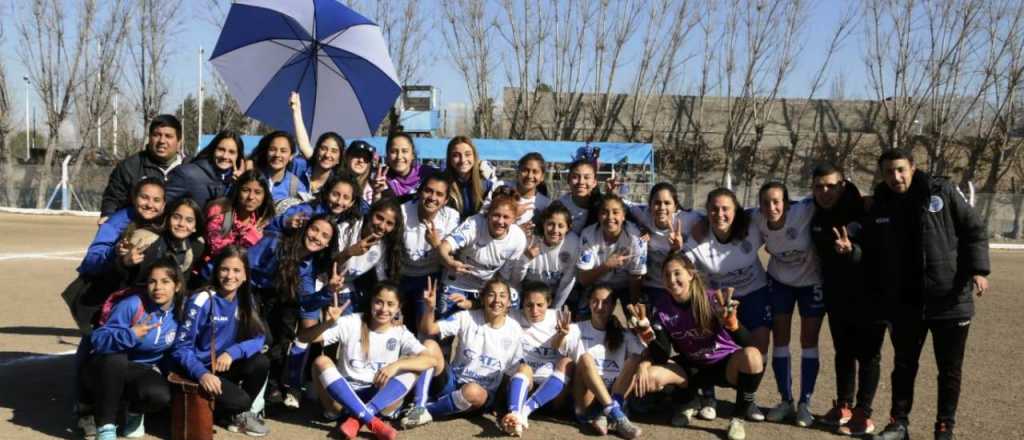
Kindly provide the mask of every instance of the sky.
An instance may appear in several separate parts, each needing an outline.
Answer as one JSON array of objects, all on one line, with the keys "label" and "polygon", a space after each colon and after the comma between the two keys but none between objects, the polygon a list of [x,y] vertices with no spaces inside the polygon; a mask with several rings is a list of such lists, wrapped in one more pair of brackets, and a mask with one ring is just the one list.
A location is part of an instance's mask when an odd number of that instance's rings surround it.
[{"label": "sky", "polygon": [[[175,45],[169,64],[170,94],[164,111],[172,111],[187,95],[197,93],[199,48],[204,48],[208,57],[218,38],[219,30],[209,23],[205,0],[186,0],[182,13],[183,24],[174,37]],[[810,9],[809,28],[800,60],[784,87],[783,96],[805,97],[811,80],[826,50],[833,23],[838,22],[838,16],[853,3],[837,0],[816,0]],[[465,83],[447,57],[441,35],[432,32],[424,45],[427,68],[423,69],[421,83],[438,87],[442,107],[448,103],[468,101]],[[16,115],[23,115],[25,84],[21,79],[26,72],[17,55],[17,38],[14,21],[24,7],[14,2],[0,5],[0,21],[6,32],[6,38],[0,46],[0,60],[6,69]],[[829,78],[842,71],[847,89],[847,97],[863,97],[866,93],[860,32],[855,31],[846,41],[833,63]],[[442,6],[438,0],[423,0],[430,4],[424,6],[423,11],[436,11]],[[211,65],[204,61],[203,70],[205,81],[216,75]],[[504,83],[504,76],[499,72],[492,90],[499,93]],[[635,60],[623,66],[623,73],[619,78],[626,78],[635,65]],[[22,128],[24,117],[14,116],[16,127]],[[828,96],[829,90],[827,83],[818,96]],[[37,96],[31,91],[31,100],[38,103]],[[125,66],[126,74],[131,72],[130,66]],[[496,44],[501,44],[500,39],[496,39]]]}]

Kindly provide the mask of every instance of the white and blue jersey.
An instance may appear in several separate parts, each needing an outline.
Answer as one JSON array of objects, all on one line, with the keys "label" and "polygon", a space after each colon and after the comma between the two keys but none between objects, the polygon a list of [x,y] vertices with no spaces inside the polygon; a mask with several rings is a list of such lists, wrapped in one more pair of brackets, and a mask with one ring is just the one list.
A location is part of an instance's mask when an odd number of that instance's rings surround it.
[{"label": "white and blue jersey", "polygon": [[[165,310],[153,302],[143,292],[124,297],[114,305],[105,324],[92,332],[88,338],[94,354],[106,354],[125,353],[130,361],[152,365],[159,363],[166,353],[174,345],[178,329],[178,324],[175,318],[173,309]],[[158,325],[140,339],[131,327],[140,323],[145,323]],[[143,313],[139,313],[141,307]]]},{"label": "white and blue jersey", "polygon": [[[404,249],[402,257],[402,276],[424,276],[439,272],[441,268],[441,262],[437,250],[432,247],[426,239],[426,229],[419,215],[419,202],[414,200],[401,205],[402,220],[404,221],[404,233],[402,242]],[[444,206],[435,215],[431,222],[439,237],[444,238],[453,232],[459,225],[459,213],[451,207]]]},{"label": "white and blue jersey", "polygon": [[583,230],[580,239],[580,256],[577,262],[577,269],[581,271],[591,270],[603,265],[615,252],[632,256],[624,266],[603,274],[598,282],[607,283],[616,289],[628,287],[630,280],[636,276],[644,276],[647,272],[647,243],[640,239],[639,229],[631,223],[626,222],[617,239],[610,243],[606,241],[599,224],[590,225]]},{"label": "white and blue jersey", "polygon": [[816,209],[812,198],[806,198],[800,201],[791,203],[786,211],[784,225],[775,231],[768,226],[766,217],[758,211],[753,214],[753,222],[757,225],[764,240],[766,249],[770,256],[766,272],[778,282],[794,287],[807,287],[821,284],[819,263],[811,236],[810,225]]},{"label": "white and blue jersey", "polygon": [[551,289],[552,295],[551,308],[558,309],[563,306],[576,283],[577,277],[576,263],[579,259],[580,253],[580,246],[579,239],[573,232],[569,231],[561,242],[553,246],[548,246],[541,237],[536,238],[540,251],[538,255],[531,259],[524,254],[514,261],[507,264],[503,273],[515,289],[521,291],[522,284],[527,281],[543,283]]},{"label": "white and blue jersey", "polygon": [[456,313],[444,320],[437,322],[441,338],[457,336],[459,340],[454,358],[449,366],[459,385],[470,383],[475,383],[486,389],[490,393],[494,393],[500,385],[504,376],[514,374],[523,358],[521,341],[523,334],[520,324],[513,318],[507,317],[501,327],[495,328],[487,323],[482,310],[464,310]]},{"label": "white and blue jersey", "polygon": [[594,359],[596,367],[606,386],[610,388],[612,384],[621,374],[627,360],[634,355],[640,355],[643,351],[643,346],[637,337],[630,331],[623,329],[623,340],[620,346],[613,350],[609,350],[605,343],[606,331],[596,329],[589,320],[571,324],[567,347],[575,347],[575,357],[576,361],[584,354],[589,354]]},{"label": "white and blue jersey", "polygon": [[185,305],[185,320],[178,329],[179,336],[172,349],[171,356],[178,366],[186,372],[191,379],[198,381],[202,375],[210,372],[210,347],[213,335],[216,335],[215,353],[227,353],[235,360],[246,359],[261,353],[265,342],[265,336],[261,334],[242,340],[238,340],[238,300],[237,295],[231,301],[216,294],[212,289],[195,292]]},{"label": "white and blue jersey", "polygon": [[728,243],[721,243],[710,230],[702,242],[695,242],[692,237],[688,237],[684,246],[686,255],[695,265],[698,270],[706,275],[711,289],[735,288],[734,296],[738,298],[767,287],[767,278],[763,267],[758,257],[758,250],[764,244],[756,223],[751,221],[746,238],[733,240]]},{"label": "white and blue jersey", "polygon": [[577,352],[576,346],[570,346],[570,339],[568,335],[564,338],[561,345],[555,348],[551,344],[552,340],[557,334],[557,325],[558,313],[554,310],[548,309],[540,322],[534,323],[529,321],[520,310],[516,310],[513,315],[522,328],[523,336],[520,340],[523,357],[523,362],[530,366],[533,372],[534,382],[543,383],[554,371],[555,364],[563,357],[574,357]]},{"label": "white and blue jersey", "polygon": [[413,356],[422,352],[426,349],[405,326],[390,326],[387,330],[380,332],[369,329],[367,333],[369,340],[367,346],[368,350],[365,356],[361,344],[362,332],[362,314],[358,313],[339,318],[334,326],[322,333],[323,345],[327,346],[339,342],[342,346],[337,363],[338,370],[355,389],[367,388],[373,385],[374,378],[380,369],[404,357]]},{"label": "white and blue jersey", "polygon": [[519,258],[525,250],[527,242],[524,233],[518,227],[510,227],[504,237],[494,238],[490,233],[486,217],[480,213],[466,219],[446,240],[458,260],[469,266],[470,270],[466,273],[455,273],[446,268],[444,277],[446,285],[466,292],[478,292],[506,263]]},{"label": "white and blue jersey", "polygon": [[[639,223],[649,231],[650,238],[647,242],[647,272],[644,278],[644,286],[648,288],[664,289],[663,266],[666,259],[671,252],[671,228],[658,228],[654,223],[649,207],[645,205],[629,205],[630,212]],[[679,210],[672,217],[672,222],[676,231],[685,237],[693,224],[701,219],[700,215],[687,211]]]}]

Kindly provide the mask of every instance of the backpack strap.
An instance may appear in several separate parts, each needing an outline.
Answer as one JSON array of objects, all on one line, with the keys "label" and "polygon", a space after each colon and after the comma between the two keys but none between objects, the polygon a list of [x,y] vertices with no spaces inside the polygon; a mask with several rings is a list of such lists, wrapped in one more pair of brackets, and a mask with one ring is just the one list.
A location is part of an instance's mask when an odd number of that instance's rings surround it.
[{"label": "backpack strap", "polygon": [[233,223],[235,215],[233,207],[229,207],[224,214],[224,219],[220,229],[220,235],[225,236],[230,233],[233,227]]}]

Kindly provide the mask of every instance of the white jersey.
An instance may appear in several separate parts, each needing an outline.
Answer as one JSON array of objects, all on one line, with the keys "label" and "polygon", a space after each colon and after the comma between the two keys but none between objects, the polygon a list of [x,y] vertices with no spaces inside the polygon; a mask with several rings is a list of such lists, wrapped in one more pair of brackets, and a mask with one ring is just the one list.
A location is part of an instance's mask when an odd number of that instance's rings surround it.
[{"label": "white jersey", "polygon": [[[371,246],[369,250],[362,255],[350,257],[345,264],[345,284],[344,289],[350,291],[354,289],[354,282],[357,278],[370,271],[375,269],[378,280],[383,280],[387,278],[387,264],[386,251],[383,238]],[[352,223],[343,222],[338,225],[337,231],[339,248],[343,250],[360,241],[360,232],[362,228],[363,220],[358,220]]]},{"label": "white jersey", "polygon": [[465,310],[456,313],[444,320],[437,322],[441,338],[458,336],[458,346],[454,358],[449,366],[460,384],[469,383],[476,383],[491,392],[496,391],[502,382],[503,375],[513,375],[523,357],[520,341],[523,335],[521,327],[515,319],[508,317],[500,328],[493,328],[486,322],[483,310]]},{"label": "white jersey", "polygon": [[595,328],[589,320],[572,324],[569,335],[567,336],[569,347],[575,347],[578,351],[575,357],[576,361],[585,353],[591,355],[604,382],[609,387],[621,373],[627,359],[634,355],[640,355],[643,351],[643,347],[638,338],[626,328],[622,329],[623,335],[623,342],[615,351],[609,351],[605,344],[606,332]]},{"label": "white jersey", "polygon": [[[426,228],[420,219],[418,211],[419,205],[417,201],[410,201],[401,205],[401,211],[404,225],[402,265],[401,272],[403,276],[422,276],[438,272],[441,268],[440,259],[436,250],[432,248],[426,238]],[[431,221],[439,237],[444,238],[453,232],[459,226],[459,213],[450,207],[444,205]]]},{"label": "white jersey", "polygon": [[580,239],[580,257],[577,263],[577,269],[581,271],[590,270],[600,266],[616,251],[632,255],[628,262],[621,268],[605,273],[597,281],[610,284],[616,288],[627,287],[632,276],[644,276],[647,272],[647,244],[640,237],[639,229],[631,223],[627,222],[617,240],[612,243],[607,243],[600,228],[600,224],[593,224],[584,229]]},{"label": "white jersey", "polygon": [[576,205],[574,202],[571,194],[566,194],[558,199],[567,209],[570,213],[572,226],[571,230],[578,235],[580,235],[586,225],[589,211]]},{"label": "white jersey", "polygon": [[758,250],[763,244],[757,225],[751,222],[746,239],[734,240],[728,243],[721,243],[709,229],[707,236],[701,243],[695,242],[692,237],[688,237],[685,247],[685,253],[694,263],[698,270],[707,275],[711,289],[715,289],[731,287],[735,289],[734,296],[741,297],[766,286],[767,282],[766,274],[758,256]]},{"label": "white jersey", "polygon": [[813,199],[806,198],[800,201],[790,204],[785,215],[785,224],[778,230],[773,230],[768,226],[766,217],[758,211],[753,216],[753,220],[758,226],[764,240],[766,249],[770,256],[766,272],[781,283],[794,287],[804,287],[822,284],[818,261],[810,231],[810,225],[815,210]]},{"label": "white jersey", "polygon": [[[670,229],[660,229],[654,223],[652,215],[647,205],[630,205],[630,213],[650,232],[650,238],[647,242],[647,273],[644,279],[644,286],[650,288],[664,289],[663,266],[665,260],[671,252]],[[679,210],[673,216],[671,220],[676,230],[685,237],[694,223],[701,219],[700,215],[687,211]]]},{"label": "white jersey", "polygon": [[505,237],[498,239],[491,237],[485,215],[477,214],[468,218],[446,239],[457,259],[471,267],[470,272],[459,274],[454,273],[449,269],[445,270],[445,279],[447,285],[466,291],[478,291],[508,262],[520,258],[526,247],[526,236],[519,227],[509,227]]},{"label": "white jersey", "polygon": [[540,236],[536,238],[541,253],[529,260],[525,254],[516,260],[506,265],[507,271],[506,277],[515,288],[521,291],[523,282],[542,282],[551,289],[553,298],[551,307],[555,309],[561,308],[575,285],[577,276],[576,263],[579,259],[580,249],[579,238],[569,230],[560,244],[553,246],[548,246]]},{"label": "white jersey", "polygon": [[513,315],[522,328],[523,334],[521,340],[523,361],[532,368],[535,381],[542,382],[554,372],[554,366],[560,358],[568,356],[575,356],[577,350],[569,345],[570,337],[566,336],[559,347],[552,347],[550,343],[557,333],[556,327],[558,314],[555,310],[547,309],[542,321],[535,323],[530,322],[524,315],[521,310],[516,310]]},{"label": "white jersey", "polygon": [[[535,195],[529,198],[521,197],[518,200],[519,209],[522,210],[522,214],[516,219],[516,224],[523,225],[530,222],[544,210],[551,202],[550,198],[535,191]],[[498,186],[504,186],[512,188],[517,188],[517,183],[513,181],[500,181],[495,187],[496,190]],[[495,191],[492,189],[484,203],[481,212],[486,211],[490,204]]]},{"label": "white jersey", "polygon": [[326,346],[340,341],[342,348],[337,364],[339,372],[356,388],[371,386],[378,370],[404,357],[413,356],[422,352],[426,349],[404,325],[393,325],[383,332],[369,331],[368,354],[364,356],[361,342],[362,334],[362,314],[358,313],[339,318],[335,325],[322,333],[323,343]]}]

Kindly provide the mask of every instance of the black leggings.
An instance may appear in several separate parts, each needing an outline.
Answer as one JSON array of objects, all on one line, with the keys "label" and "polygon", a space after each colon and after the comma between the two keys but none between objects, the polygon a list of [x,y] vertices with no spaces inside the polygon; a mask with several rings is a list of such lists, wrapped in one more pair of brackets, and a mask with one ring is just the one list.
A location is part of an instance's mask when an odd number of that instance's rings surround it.
[{"label": "black leggings", "polygon": [[147,413],[157,411],[167,406],[171,399],[170,389],[162,374],[151,366],[130,361],[125,353],[94,355],[86,362],[85,373],[81,377],[83,387],[90,391],[94,400],[94,414],[96,425],[114,424],[122,398],[127,401],[129,410],[136,413]]},{"label": "black leggings", "polygon": [[258,354],[252,357],[233,361],[229,370],[216,374],[221,380],[222,395],[217,396],[215,402],[217,412],[227,415],[233,415],[250,410],[253,398],[258,395],[266,380],[270,363],[268,358],[262,354]]},{"label": "black leggings", "polygon": [[892,401],[891,416],[896,420],[907,423],[913,405],[914,385],[918,370],[920,356],[928,331],[932,333],[933,348],[938,371],[937,422],[943,422],[953,427],[961,388],[961,372],[970,323],[970,319],[936,320],[923,320],[912,318],[896,320],[891,323],[891,338],[894,349],[894,367],[891,378],[892,386]]},{"label": "black leggings", "polygon": [[838,402],[855,406],[865,411],[869,417],[872,412],[872,406],[879,382],[881,353],[886,327],[884,323],[859,321],[830,314],[828,321],[835,351],[835,365],[837,394]]}]

